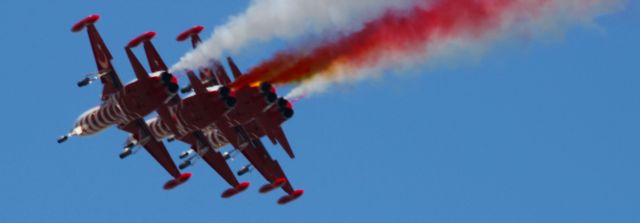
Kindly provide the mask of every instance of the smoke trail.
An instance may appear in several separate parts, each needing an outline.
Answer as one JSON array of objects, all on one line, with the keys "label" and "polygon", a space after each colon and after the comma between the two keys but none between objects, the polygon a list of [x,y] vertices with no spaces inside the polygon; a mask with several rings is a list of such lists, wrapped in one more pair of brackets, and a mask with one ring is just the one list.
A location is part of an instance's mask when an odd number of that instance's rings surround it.
[{"label": "smoke trail", "polygon": [[183,56],[178,63],[172,66],[171,71],[200,68],[209,65],[212,59],[218,59],[224,51],[235,51],[254,41],[266,41],[276,38],[294,38],[304,34],[324,32],[328,30],[353,30],[361,28],[362,21],[370,19],[378,15],[387,8],[408,6],[417,0],[370,0],[362,1],[328,0],[253,0],[250,6],[244,13],[230,18],[228,23],[215,29],[210,38],[204,42],[196,49]]},{"label": "smoke trail", "polygon": [[460,46],[475,48],[482,47],[493,41],[518,33],[524,33],[533,36],[550,31],[561,31],[565,26],[577,23],[589,22],[596,16],[609,12],[620,7],[622,1],[604,0],[449,0],[429,1],[425,0],[407,9],[389,9],[379,17],[365,23],[361,29],[346,35],[331,36],[325,40],[277,53],[274,57],[251,69],[248,74],[233,84],[237,86],[259,82],[269,82],[277,84],[302,83],[288,95],[293,98],[322,91],[333,84],[356,81],[380,74],[380,69],[395,68],[424,62],[428,58],[448,55],[455,48],[460,49]]}]

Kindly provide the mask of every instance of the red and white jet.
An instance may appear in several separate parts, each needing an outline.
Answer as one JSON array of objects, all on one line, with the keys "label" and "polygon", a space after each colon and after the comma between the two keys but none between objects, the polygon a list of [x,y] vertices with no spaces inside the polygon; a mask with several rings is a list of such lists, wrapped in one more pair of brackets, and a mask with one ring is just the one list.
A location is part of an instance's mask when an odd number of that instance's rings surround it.
[{"label": "red and white jet", "polygon": [[[196,76],[192,72],[188,72],[188,76],[192,86],[195,91],[195,94],[182,99],[176,94],[165,106],[161,106],[157,111],[159,116],[148,121],[149,128],[152,135],[157,139],[161,139],[165,138],[176,139],[191,145],[191,151],[195,151],[197,155],[191,156],[183,163],[179,166],[182,170],[191,164],[193,159],[200,157],[206,161],[231,187],[223,193],[231,196],[243,191],[250,185],[247,182],[239,183],[222,155],[216,150],[220,147],[218,142],[208,140],[202,130],[211,125],[218,119],[220,119],[233,108],[236,103],[235,98],[230,95],[230,89],[226,87],[222,86],[205,87]],[[142,43],[148,59],[152,72],[166,72],[168,68],[156,50],[149,38],[141,38],[141,42],[133,42],[128,46],[132,48]],[[184,158],[192,154],[191,153],[180,156]]]},{"label": "red and white jet", "polygon": [[[78,32],[86,28],[88,33],[90,42],[97,66],[97,74],[89,76],[77,83],[80,88],[100,79],[103,85],[101,104],[87,111],[78,118],[73,129],[67,134],[58,139],[58,143],[62,143],[72,136],[84,136],[93,135],[113,125],[131,134],[132,138],[120,155],[121,159],[131,154],[134,146],[141,145],[149,152],[156,161],[160,163],[173,178],[165,184],[164,189],[171,189],[187,181],[191,177],[190,173],[181,174],[162,142],[157,140],[152,134],[143,117],[157,109],[164,106],[170,99],[174,97],[179,89],[176,78],[171,74],[165,71],[149,74],[142,66],[129,47],[125,48],[137,79],[123,86],[111,62],[112,56],[99,34],[94,24],[99,19],[99,15],[91,15],[72,26],[71,32]],[[132,43],[139,42],[153,37],[155,33],[149,32],[133,40]]]},{"label": "red and white jet", "polygon": [[[209,126],[204,132],[208,139],[223,144],[230,143],[236,149],[232,152],[222,154],[226,159],[230,158],[234,152],[240,151],[249,161],[253,167],[258,170],[269,183],[260,188],[260,193],[265,193],[281,187],[287,194],[278,200],[278,204],[285,204],[298,198],[303,194],[303,190],[294,190],[284,172],[277,161],[271,158],[260,139],[266,135],[273,144],[280,144],[291,158],[295,158],[293,152],[281,126],[287,120],[292,117],[294,113],[290,102],[283,98],[278,98],[273,87],[267,83],[263,83],[257,86],[238,86],[231,82],[226,72],[220,63],[215,62],[213,70],[209,69],[200,69],[200,75],[205,85],[215,85],[220,84],[230,86],[237,101],[236,106],[221,119],[217,120],[213,126]],[[200,41],[198,34],[203,30],[203,26],[196,26],[179,35],[176,40],[181,41],[191,38],[192,44],[195,48]],[[243,75],[232,59],[228,58],[229,65],[236,80]],[[243,175],[251,169],[248,164],[239,170],[237,175]],[[189,87],[182,92],[190,91]]]}]

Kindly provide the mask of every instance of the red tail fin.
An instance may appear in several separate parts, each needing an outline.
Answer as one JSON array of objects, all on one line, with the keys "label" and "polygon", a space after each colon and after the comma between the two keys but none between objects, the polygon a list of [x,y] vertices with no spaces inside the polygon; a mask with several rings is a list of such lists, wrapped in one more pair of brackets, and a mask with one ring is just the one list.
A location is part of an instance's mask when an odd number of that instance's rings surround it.
[{"label": "red tail fin", "polygon": [[238,80],[242,75],[242,73],[235,63],[233,59],[230,57],[228,57],[227,60],[235,80]]},{"label": "red tail fin", "polygon": [[226,71],[223,66],[219,62],[215,62],[214,67],[215,65],[215,73],[219,83],[226,86],[227,85],[231,84],[231,81]]},{"label": "red tail fin", "polygon": [[192,71],[188,71],[187,73],[190,83],[196,94],[205,94],[207,93],[207,89],[206,88],[196,76],[194,72]]}]

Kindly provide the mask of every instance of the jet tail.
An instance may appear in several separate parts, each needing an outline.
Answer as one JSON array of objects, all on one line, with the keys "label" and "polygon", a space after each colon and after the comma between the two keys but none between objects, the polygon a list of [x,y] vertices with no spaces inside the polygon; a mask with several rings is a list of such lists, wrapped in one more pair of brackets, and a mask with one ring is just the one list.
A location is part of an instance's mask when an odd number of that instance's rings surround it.
[{"label": "jet tail", "polygon": [[235,80],[238,80],[242,75],[242,73],[235,63],[233,59],[230,57],[228,57],[227,60]]}]

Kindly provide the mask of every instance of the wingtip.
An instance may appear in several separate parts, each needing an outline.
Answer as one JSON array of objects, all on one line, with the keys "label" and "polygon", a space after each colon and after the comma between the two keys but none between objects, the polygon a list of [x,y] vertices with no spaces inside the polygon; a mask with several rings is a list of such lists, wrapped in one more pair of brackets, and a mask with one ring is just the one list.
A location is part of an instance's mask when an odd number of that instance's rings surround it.
[{"label": "wingtip", "polygon": [[221,197],[224,198],[229,198],[238,194],[246,190],[250,185],[250,183],[248,182],[243,182],[239,184],[236,187],[228,189],[221,194]]},{"label": "wingtip", "polygon": [[99,20],[100,16],[96,14],[92,14],[74,24],[71,29],[72,32],[78,32],[84,29],[87,25],[92,24]]},{"label": "wingtip", "polygon": [[203,29],[204,31],[204,26],[198,25],[193,27],[192,27],[181,33],[176,37],[176,40],[179,42],[183,41],[189,38],[190,36],[199,34]]},{"label": "wingtip", "polygon": [[297,190],[292,193],[284,196],[280,198],[277,202],[280,205],[284,205],[293,201],[297,199],[303,195],[304,194],[304,190]]},{"label": "wingtip", "polygon": [[130,41],[127,45],[128,48],[134,48],[144,41],[150,40],[156,36],[156,32],[150,31],[148,31],[135,38]]},{"label": "wingtip", "polygon": [[186,172],[188,173],[183,173],[176,178],[173,179],[166,182],[164,186],[162,187],[166,190],[170,190],[184,183],[189,180],[192,176],[192,173]]}]

